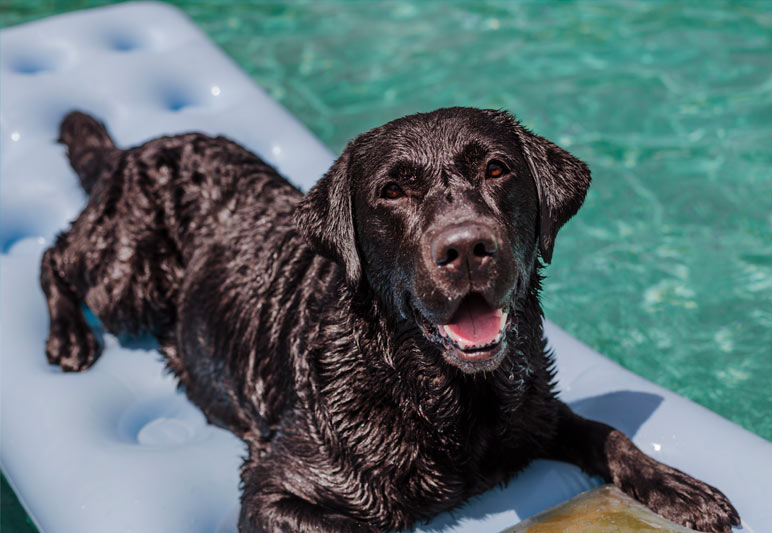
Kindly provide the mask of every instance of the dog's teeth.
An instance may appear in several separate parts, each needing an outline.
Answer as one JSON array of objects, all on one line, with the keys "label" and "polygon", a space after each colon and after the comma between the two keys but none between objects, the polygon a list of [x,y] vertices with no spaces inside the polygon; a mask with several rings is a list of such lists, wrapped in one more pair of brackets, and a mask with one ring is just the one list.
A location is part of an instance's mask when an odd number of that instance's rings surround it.
[{"label": "dog's teeth", "polygon": [[444,324],[440,330],[444,337],[453,338],[452,334],[449,328],[449,326],[445,325]]},{"label": "dog's teeth", "polygon": [[502,312],[502,314],[500,318],[500,324],[499,329],[502,333],[503,332],[506,326],[508,316],[508,312]]}]

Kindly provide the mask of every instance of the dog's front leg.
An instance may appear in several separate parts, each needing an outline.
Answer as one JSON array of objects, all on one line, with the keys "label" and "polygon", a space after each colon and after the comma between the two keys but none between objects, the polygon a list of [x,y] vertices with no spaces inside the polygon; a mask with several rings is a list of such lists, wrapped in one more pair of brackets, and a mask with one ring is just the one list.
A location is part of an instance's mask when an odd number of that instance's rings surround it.
[{"label": "dog's front leg", "polygon": [[572,412],[565,404],[560,403],[558,428],[547,458],[559,460],[575,464],[591,475],[596,475],[613,484],[657,513],[679,524],[706,532],[729,532],[732,525],[739,525],[739,515],[725,495],[715,488],[673,468],[656,461],[639,450],[627,436],[607,425],[580,417]]},{"label": "dog's front leg", "polygon": [[239,526],[239,533],[296,533],[304,532],[325,533],[342,532],[375,533],[379,530],[364,522],[355,519],[322,505],[305,500],[282,489],[282,480],[297,477],[259,467],[251,469],[247,466],[242,475],[243,488]]}]

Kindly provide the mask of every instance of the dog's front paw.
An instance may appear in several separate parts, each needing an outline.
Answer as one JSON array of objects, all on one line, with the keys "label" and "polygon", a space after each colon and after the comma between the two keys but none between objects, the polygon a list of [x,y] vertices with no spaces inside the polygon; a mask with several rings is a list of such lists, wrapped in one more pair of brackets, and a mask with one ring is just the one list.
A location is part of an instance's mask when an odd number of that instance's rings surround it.
[{"label": "dog's front paw", "polygon": [[46,353],[49,363],[58,365],[66,372],[82,371],[90,367],[96,360],[101,352],[101,348],[96,338],[87,324],[82,320],[64,320],[60,319],[51,324],[51,331],[46,344]]},{"label": "dog's front paw", "polygon": [[662,516],[674,522],[699,531],[715,533],[729,533],[732,527],[740,524],[740,518],[735,508],[721,491],[682,472],[667,466],[647,457],[651,464],[641,465],[630,473],[629,478],[621,480],[620,488],[637,499]]}]

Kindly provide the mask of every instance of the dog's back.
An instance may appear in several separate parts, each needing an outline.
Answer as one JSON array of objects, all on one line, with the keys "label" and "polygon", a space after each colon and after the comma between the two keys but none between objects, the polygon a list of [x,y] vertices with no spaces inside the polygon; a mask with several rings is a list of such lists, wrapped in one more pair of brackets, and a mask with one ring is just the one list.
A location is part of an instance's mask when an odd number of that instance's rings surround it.
[{"label": "dog's back", "polygon": [[[235,242],[248,241],[252,261],[269,266],[280,264],[281,242],[295,234],[290,215],[301,194],[261,159],[226,138],[193,133],[155,139],[143,145],[123,151],[117,148],[102,124],[84,113],[72,112],[61,122],[60,141],[66,145],[69,158],[89,199],[87,207],[42,259],[42,283],[48,295],[53,328],[47,351],[50,362],[57,362],[66,370],[80,370],[92,364],[100,349],[84,320],[79,303],[86,303],[109,332],[136,334],[145,331],[158,337],[172,370],[185,379],[192,367],[180,364],[176,330],[183,279],[194,261],[197,269],[207,268],[200,263],[214,262],[226,266],[228,280],[250,275],[244,268],[227,264]],[[228,248],[217,245],[227,241]]]}]

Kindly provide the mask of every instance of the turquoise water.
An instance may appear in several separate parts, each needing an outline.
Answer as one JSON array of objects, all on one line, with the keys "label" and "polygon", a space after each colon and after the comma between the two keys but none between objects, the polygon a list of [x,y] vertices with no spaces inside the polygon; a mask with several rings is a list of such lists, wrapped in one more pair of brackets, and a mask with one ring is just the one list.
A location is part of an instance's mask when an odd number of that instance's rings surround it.
[{"label": "turquoise water", "polygon": [[[590,164],[594,180],[584,208],[559,234],[543,297],[547,316],[589,345],[641,375],[690,398],[772,441],[772,153],[772,2],[372,2],[315,1],[294,3],[226,1],[222,2],[175,2],[255,79],[335,151],[360,132],[401,115],[451,105],[507,108],[537,132],[557,142]],[[15,1],[0,2],[3,27],[105,2]]]}]

